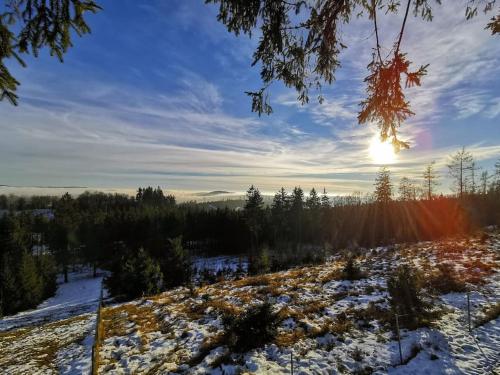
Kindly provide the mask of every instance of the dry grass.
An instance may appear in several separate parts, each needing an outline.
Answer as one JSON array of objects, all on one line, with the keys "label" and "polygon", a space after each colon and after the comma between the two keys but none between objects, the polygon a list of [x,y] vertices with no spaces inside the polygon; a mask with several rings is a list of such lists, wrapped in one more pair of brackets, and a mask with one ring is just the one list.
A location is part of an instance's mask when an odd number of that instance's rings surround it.
[{"label": "dry grass", "polygon": [[102,336],[103,340],[116,336],[124,336],[136,331],[141,339],[142,346],[144,346],[149,342],[147,334],[153,332],[162,331],[162,327],[161,320],[155,312],[154,306],[150,305],[126,304],[114,307],[105,308],[101,311],[102,325],[103,325]]},{"label": "dry grass", "polygon": [[284,320],[290,318],[295,319],[293,320],[298,321],[305,318],[305,317],[304,313],[300,310],[291,308],[288,306],[284,306],[278,313],[278,317],[280,320]]},{"label": "dry grass", "polygon": [[254,276],[241,279],[242,280],[237,280],[233,282],[233,285],[237,287],[254,286],[259,286],[268,285],[270,280],[270,279],[269,275],[257,275],[259,276]]},{"label": "dry grass", "polygon": [[483,310],[483,317],[476,321],[475,326],[475,327],[479,327],[486,324],[491,321],[496,319],[500,317],[500,302],[497,302],[497,303],[491,306],[485,307]]},{"label": "dry grass", "polygon": [[0,357],[0,367],[4,368],[21,366],[29,364],[33,371],[40,370],[46,372],[49,370],[57,371],[57,367],[55,362],[58,352],[62,349],[74,343],[80,342],[87,336],[88,332],[82,332],[78,334],[69,336],[64,336],[59,333],[69,326],[82,323],[91,318],[87,315],[82,315],[36,327],[24,328],[0,333],[0,347],[2,354]]},{"label": "dry grass", "polygon": [[306,335],[304,329],[300,328],[298,328],[290,332],[284,332],[277,335],[274,341],[277,346],[282,347],[288,347],[294,344],[303,339]]}]

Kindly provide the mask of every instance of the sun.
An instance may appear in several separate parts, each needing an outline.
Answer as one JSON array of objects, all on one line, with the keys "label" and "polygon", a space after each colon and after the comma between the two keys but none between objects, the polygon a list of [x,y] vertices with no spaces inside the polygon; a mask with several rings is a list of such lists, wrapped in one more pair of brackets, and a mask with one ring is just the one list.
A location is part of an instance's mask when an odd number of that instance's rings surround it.
[{"label": "sun", "polygon": [[378,136],[376,136],[371,140],[369,148],[369,152],[370,156],[374,163],[379,164],[393,164],[396,160],[396,154],[393,146],[389,141],[382,142]]}]

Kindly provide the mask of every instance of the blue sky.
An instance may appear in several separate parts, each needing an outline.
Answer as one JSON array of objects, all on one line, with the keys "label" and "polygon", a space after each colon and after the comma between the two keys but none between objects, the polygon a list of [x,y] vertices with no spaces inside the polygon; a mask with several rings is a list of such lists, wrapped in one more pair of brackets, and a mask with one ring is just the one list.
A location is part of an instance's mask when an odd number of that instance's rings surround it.
[{"label": "blue sky", "polygon": [[[216,7],[193,0],[147,1],[123,1],[99,0],[104,9],[100,14],[88,16],[93,34],[74,40],[75,47],[66,55],[64,65],[43,53],[38,59],[27,58],[28,67],[23,69],[11,62],[9,66],[21,82],[19,107],[14,107],[5,102],[0,102],[0,184],[16,186],[80,186],[98,189],[132,190],[141,185],[159,185],[173,191],[245,190],[252,183],[268,193],[282,187],[325,188],[332,194],[372,191],[375,173],[381,167],[369,156],[369,145],[376,132],[375,126],[357,126],[356,117],[374,41],[371,26],[366,20],[357,20],[342,30],[343,41],[349,48],[342,53],[342,65],[333,86],[324,89],[325,101],[321,106],[313,100],[306,107],[296,103],[296,93],[277,83],[270,88],[274,114],[260,118],[250,111],[250,102],[244,91],[260,88],[259,68],[250,66],[256,41],[244,36],[236,37],[216,21]],[[490,169],[500,154],[500,37],[492,37],[484,28],[489,16],[480,15],[472,21],[464,21],[465,5],[458,1],[435,7],[435,20],[430,23],[413,18],[409,20],[402,48],[416,65],[429,63],[429,74],[424,78],[422,87],[410,90],[409,95],[416,115],[402,127],[402,138],[410,140],[412,148],[399,154],[390,168],[396,183],[402,175],[418,180],[426,163],[434,160],[443,177],[440,189],[448,192],[449,182],[446,178],[447,155],[465,145],[483,168]],[[401,22],[401,16],[379,17],[383,48],[391,45]]]}]

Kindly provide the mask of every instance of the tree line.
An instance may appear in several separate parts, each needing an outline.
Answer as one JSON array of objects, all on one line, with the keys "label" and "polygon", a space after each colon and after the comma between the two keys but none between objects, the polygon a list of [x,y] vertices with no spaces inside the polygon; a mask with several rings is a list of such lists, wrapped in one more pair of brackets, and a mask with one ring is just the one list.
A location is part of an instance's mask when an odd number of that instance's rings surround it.
[{"label": "tree line", "polygon": [[402,177],[396,190],[390,171],[382,167],[376,176],[373,194],[330,197],[324,189],[320,194],[314,187],[306,196],[302,188],[296,187],[289,192],[282,188],[274,195],[272,203],[266,205],[258,187],[250,186],[242,209],[216,208],[191,202],[178,204],[173,196],[164,194],[161,188],[139,188],[135,196],[89,192],[73,197],[67,193],[57,199],[53,198],[47,203],[50,210],[14,210],[15,204],[0,219],[0,313],[7,314],[34,306],[55,292],[56,272],[61,273],[63,281],[68,281],[68,274],[74,264],[90,264],[95,275],[98,268],[110,270],[113,276],[107,281],[112,294],[132,297],[188,283],[191,278],[190,256],[194,254],[212,255],[229,254],[247,254],[251,259],[260,259],[252,269],[278,269],[294,263],[282,260],[287,257],[297,258],[296,263],[310,261],[326,250],[350,247],[368,247],[386,244],[435,239],[451,235],[464,235],[482,226],[500,224],[500,162],[496,163],[493,173],[478,170],[470,153],[464,149],[451,156],[448,169],[453,181],[454,195],[435,194],[440,179],[433,163],[425,167],[420,182]]}]

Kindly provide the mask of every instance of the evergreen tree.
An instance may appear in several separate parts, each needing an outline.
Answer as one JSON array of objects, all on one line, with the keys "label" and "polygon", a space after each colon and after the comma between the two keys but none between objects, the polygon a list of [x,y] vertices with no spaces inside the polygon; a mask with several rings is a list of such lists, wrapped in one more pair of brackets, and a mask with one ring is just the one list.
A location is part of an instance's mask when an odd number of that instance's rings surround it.
[{"label": "evergreen tree", "polygon": [[244,207],[246,211],[258,210],[262,209],[263,205],[263,199],[261,195],[259,190],[252,185],[251,186],[246,193],[245,207]]},{"label": "evergreen tree", "polygon": [[376,202],[381,204],[385,204],[389,203],[392,199],[392,185],[390,179],[390,172],[386,167],[382,167],[379,171],[376,178],[375,187],[375,198]]},{"label": "evergreen tree", "polygon": [[325,187],[323,190],[323,193],[321,197],[321,205],[323,208],[330,207],[330,200],[328,196]]},{"label": "evergreen tree", "polygon": [[[261,0],[246,1],[240,0],[205,0],[218,5],[217,19],[225,25],[228,31],[236,34],[260,35],[252,57],[254,65],[261,66],[262,87],[258,90],[246,93],[251,99],[253,112],[272,114],[268,91],[274,82],[281,81],[286,87],[295,87],[299,101],[303,104],[308,104],[311,88],[321,89],[322,84],[330,84],[335,81],[336,70],[341,64],[340,57],[346,39],[342,33],[353,19],[365,16],[373,23],[374,31],[372,61],[366,61],[370,74],[364,79],[367,84],[367,98],[361,102],[361,111],[358,116],[358,123],[377,123],[383,141],[390,137],[395,148],[408,147],[408,143],[398,140],[398,127],[413,113],[404,92],[405,88],[419,85],[426,72],[427,64],[414,71],[409,70],[411,63],[400,48],[409,13],[428,21],[433,20],[433,5],[441,1],[419,0],[404,2],[393,0],[307,1]],[[382,53],[377,24],[377,12],[383,9],[386,14],[403,18],[398,35],[389,54]],[[466,17],[471,18],[477,14],[479,7],[486,12],[494,10],[493,1],[482,1],[472,0],[467,2]],[[500,31],[500,14],[485,26],[494,34]],[[320,103],[324,100],[321,94],[317,96]]]},{"label": "evergreen tree", "polygon": [[94,1],[90,0],[27,1],[23,0],[5,0],[6,9],[0,9],[0,101],[6,99],[13,104],[17,104],[16,90],[19,83],[10,72],[4,63],[4,59],[14,59],[25,67],[25,62],[21,59],[21,55],[31,53],[37,58],[40,49],[47,48],[52,56],[56,56],[62,62],[63,56],[72,45],[72,35],[74,30],[78,36],[89,33],[90,29],[85,20],[86,12],[97,12],[100,8]]},{"label": "evergreen tree", "polygon": [[106,286],[115,297],[119,299],[133,299],[145,295],[152,295],[160,292],[163,284],[163,276],[161,272],[159,264],[153,259],[141,248],[134,252],[126,251],[121,245],[121,249],[127,253],[115,261],[112,270],[111,276],[106,279]]},{"label": "evergreen tree", "polygon": [[275,243],[284,239],[287,238],[288,226],[288,217],[287,213],[289,209],[290,203],[290,199],[285,190],[283,186],[274,196],[271,208],[272,222],[274,230],[273,232],[274,238]]},{"label": "evergreen tree", "polygon": [[311,210],[316,210],[320,208],[321,204],[320,198],[319,197],[315,189],[313,187],[310,192],[309,196],[306,201],[306,206]]},{"label": "evergreen tree", "polygon": [[164,276],[164,287],[169,288],[176,287],[182,285],[189,284],[192,278],[191,259],[188,251],[182,246],[182,237],[177,237],[173,239],[169,239],[167,254],[164,258],[159,261],[162,272]]},{"label": "evergreen tree", "polygon": [[416,188],[414,184],[411,180],[406,177],[402,177],[400,181],[399,188],[398,187],[400,201],[401,200],[406,201],[415,200],[416,198]]},{"label": "evergreen tree", "polygon": [[57,287],[56,281],[57,279],[57,269],[55,261],[51,254],[41,254],[36,257],[38,269],[43,285],[43,299],[49,298],[55,294]]},{"label": "evergreen tree", "polygon": [[22,307],[22,297],[16,276],[15,266],[11,258],[6,254],[2,254],[0,260],[0,316],[15,313]]},{"label": "evergreen tree", "polygon": [[246,197],[245,206],[244,208],[247,222],[251,236],[251,249],[254,250],[259,242],[259,236],[261,229],[263,199],[258,189],[251,185],[247,192]]},{"label": "evergreen tree", "polygon": [[302,232],[304,201],[304,195],[303,190],[299,187],[294,187],[291,198],[290,214],[292,218],[293,225],[294,231],[295,243],[297,250],[298,250],[302,242]]},{"label": "evergreen tree", "polygon": [[18,276],[20,290],[22,297],[22,309],[34,308],[43,298],[44,292],[43,281],[35,262],[34,257],[25,250],[22,254],[19,267]]}]

